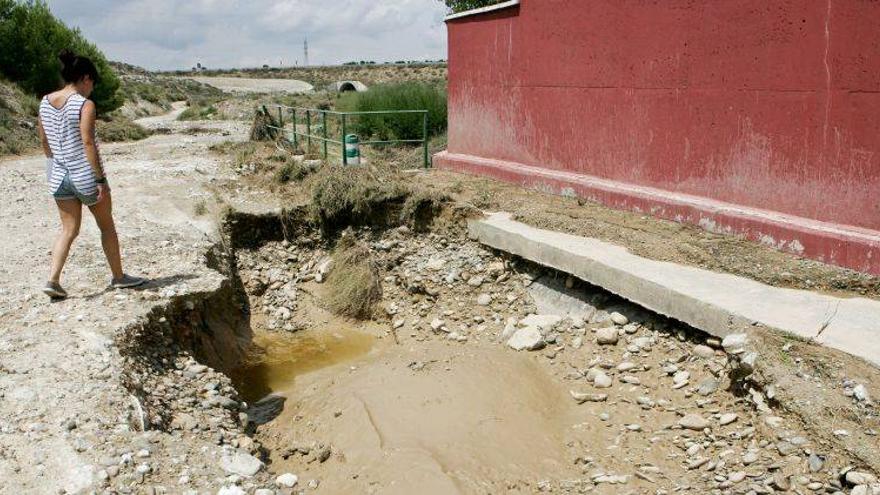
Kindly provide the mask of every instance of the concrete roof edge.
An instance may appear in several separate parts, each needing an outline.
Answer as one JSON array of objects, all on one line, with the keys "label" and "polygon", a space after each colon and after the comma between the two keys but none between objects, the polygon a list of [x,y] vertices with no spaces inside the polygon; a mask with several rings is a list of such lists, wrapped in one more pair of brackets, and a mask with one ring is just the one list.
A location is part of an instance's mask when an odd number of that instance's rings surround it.
[{"label": "concrete roof edge", "polygon": [[516,6],[520,5],[520,0],[509,0],[501,3],[489,6],[465,11],[446,16],[445,20],[446,22],[466,17],[474,16]]}]

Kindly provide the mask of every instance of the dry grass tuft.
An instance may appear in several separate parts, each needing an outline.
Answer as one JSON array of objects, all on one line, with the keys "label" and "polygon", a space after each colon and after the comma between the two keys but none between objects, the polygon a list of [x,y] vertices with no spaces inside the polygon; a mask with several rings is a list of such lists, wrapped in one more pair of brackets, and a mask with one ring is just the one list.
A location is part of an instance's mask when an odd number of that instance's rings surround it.
[{"label": "dry grass tuft", "polygon": [[380,273],[378,267],[372,258],[368,247],[350,234],[344,234],[340,239],[332,255],[333,265],[326,283],[326,295],[324,299],[329,310],[343,316],[361,319],[368,319],[373,316],[376,306],[380,301],[382,296]]}]

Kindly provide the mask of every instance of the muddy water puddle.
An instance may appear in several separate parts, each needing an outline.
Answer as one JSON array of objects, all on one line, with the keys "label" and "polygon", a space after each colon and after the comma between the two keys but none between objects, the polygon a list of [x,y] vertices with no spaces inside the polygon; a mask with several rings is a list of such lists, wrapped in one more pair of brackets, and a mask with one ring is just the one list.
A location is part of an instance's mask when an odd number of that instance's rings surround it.
[{"label": "muddy water puddle", "polygon": [[232,379],[241,396],[249,403],[253,404],[273,393],[283,393],[293,387],[297,377],[326,368],[354,361],[369,354],[377,344],[377,338],[372,334],[343,325],[324,328],[312,329],[295,333],[285,333],[262,331],[255,332],[254,341],[254,349],[244,365],[230,373]]}]

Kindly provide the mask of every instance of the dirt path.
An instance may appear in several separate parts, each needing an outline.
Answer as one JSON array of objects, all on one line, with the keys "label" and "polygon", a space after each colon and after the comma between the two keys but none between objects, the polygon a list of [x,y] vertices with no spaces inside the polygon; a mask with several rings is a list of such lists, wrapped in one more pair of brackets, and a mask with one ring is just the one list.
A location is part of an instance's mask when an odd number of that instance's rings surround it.
[{"label": "dirt path", "polygon": [[291,79],[264,79],[237,77],[192,77],[191,79],[220,89],[227,92],[262,93],[293,93],[293,94],[310,92],[314,90],[313,86],[307,82]]},{"label": "dirt path", "polygon": [[[137,143],[102,146],[113,193],[114,209],[127,271],[148,277],[153,281],[140,291],[118,292],[107,290],[109,275],[100,245],[98,232],[90,215],[84,212],[82,231],[75,244],[62,281],[72,297],[52,304],[39,292],[48,274],[50,243],[58,229],[57,213],[45,187],[43,156],[32,156],[3,161],[0,179],[0,280],[0,453],[0,493],[12,495],[75,492],[103,483],[115,473],[130,486],[145,473],[171,470],[170,456],[151,434],[134,432],[125,419],[132,415],[132,399],[121,384],[124,366],[114,342],[122,328],[178,295],[216,290],[222,278],[204,265],[204,253],[215,240],[215,223],[210,215],[195,215],[195,204],[212,202],[205,185],[219,173],[216,161],[205,148],[216,141],[245,137],[246,126],[235,123],[210,124],[229,134],[155,136]],[[192,452],[194,465],[206,455],[197,443],[179,446],[178,455]],[[168,123],[174,114],[150,121]]]}]

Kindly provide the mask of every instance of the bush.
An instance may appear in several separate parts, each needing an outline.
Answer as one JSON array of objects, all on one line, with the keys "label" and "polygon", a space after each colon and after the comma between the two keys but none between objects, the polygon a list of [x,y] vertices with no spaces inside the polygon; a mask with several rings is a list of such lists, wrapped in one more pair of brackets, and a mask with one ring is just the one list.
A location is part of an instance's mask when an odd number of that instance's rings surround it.
[{"label": "bush", "polygon": [[327,281],[326,302],[329,309],[337,314],[353,318],[368,319],[373,315],[376,304],[381,300],[382,292],[379,269],[376,264],[371,258],[370,250],[365,244],[356,240],[353,235],[349,234],[341,237],[332,255],[333,264]]},{"label": "bush", "polygon": [[95,64],[100,80],[91,96],[100,113],[107,113],[120,107],[124,103],[119,91],[120,81],[102,53],[84,38],[79,30],[69,28],[53,16],[47,5],[43,1],[21,2],[10,0],[0,0],[0,72],[27,91],[37,95],[42,95],[56,90],[61,86],[59,53],[64,49],[69,49],[80,55],[89,57]]},{"label": "bush", "polygon": [[[339,107],[345,111],[417,110],[428,110],[428,137],[445,132],[447,125],[447,101],[445,91],[433,85],[413,82],[375,86],[366,92],[344,94],[340,100]],[[399,114],[395,115],[367,115],[356,117],[353,129],[364,138],[393,139],[420,139],[422,135],[422,116],[417,114]]]},{"label": "bush", "polygon": [[135,141],[147,138],[152,134],[149,130],[122,116],[115,115],[110,119],[99,121],[96,126],[98,137],[101,141],[108,142],[120,142]]}]

